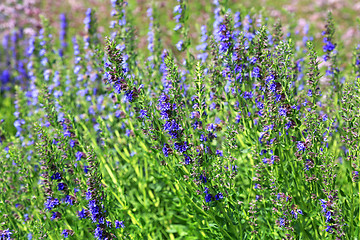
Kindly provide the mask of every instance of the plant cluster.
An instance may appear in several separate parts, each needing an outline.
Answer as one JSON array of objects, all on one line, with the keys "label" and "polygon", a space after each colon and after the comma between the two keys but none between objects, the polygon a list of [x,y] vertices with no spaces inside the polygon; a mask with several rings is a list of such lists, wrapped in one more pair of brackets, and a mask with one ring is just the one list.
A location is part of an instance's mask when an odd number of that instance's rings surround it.
[{"label": "plant cluster", "polygon": [[[194,27],[199,31],[194,34],[189,20],[192,13],[186,0],[175,1],[171,20],[175,22],[173,43],[169,44],[162,40],[161,16],[156,14],[159,5],[153,3],[142,18],[148,25],[147,48],[139,48],[137,43],[140,39],[129,4],[123,0],[110,0],[112,20],[104,36],[99,33],[95,9],[89,8],[84,15],[84,36],[70,36],[66,14],[61,14],[59,37],[46,18],[42,17],[41,29],[29,38],[16,31],[11,36],[5,36],[1,50],[0,98],[13,114],[14,119],[1,119],[0,124],[0,239],[211,239],[356,239],[360,237],[359,153],[360,49],[356,47],[352,66],[342,64],[336,39],[335,25],[330,13],[324,26],[323,53],[317,52],[308,30],[300,43],[276,20],[250,13],[245,9],[234,13],[227,6],[227,1],[213,0],[211,18],[207,25]],[[9,128],[9,121],[15,128]]]}]

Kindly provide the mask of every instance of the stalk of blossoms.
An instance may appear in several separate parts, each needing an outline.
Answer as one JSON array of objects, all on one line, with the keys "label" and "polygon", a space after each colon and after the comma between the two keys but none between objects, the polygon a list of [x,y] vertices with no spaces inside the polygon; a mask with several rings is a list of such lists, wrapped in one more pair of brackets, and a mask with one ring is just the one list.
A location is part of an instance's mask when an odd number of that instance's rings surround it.
[{"label": "stalk of blossoms", "polygon": [[[166,121],[164,122],[163,127],[164,132],[168,134],[175,141],[174,145],[174,149],[182,154],[184,154],[189,147],[187,141],[182,141],[182,128],[178,114],[181,110],[182,104],[180,93],[179,79],[179,75],[178,70],[173,60],[169,55],[165,60],[166,65],[168,73],[166,77],[170,84],[170,86],[168,94],[164,93],[160,96],[158,105],[157,106],[158,110],[160,111],[161,119]],[[172,152],[173,150],[167,143],[163,143],[163,153],[165,157],[169,157],[169,152]]]},{"label": "stalk of blossoms", "polygon": [[175,14],[174,19],[176,20],[177,24],[174,29],[176,32],[180,30],[180,33],[184,39],[180,39],[176,45],[176,47],[180,52],[186,50],[190,44],[190,39],[188,36],[189,28],[187,25],[188,14],[187,5],[187,1],[185,0],[177,0],[179,4],[175,6],[173,12]]},{"label": "stalk of blossoms", "polygon": [[98,41],[96,34],[97,32],[97,27],[96,23],[95,12],[93,9],[89,8],[88,8],[86,12],[86,15],[83,22],[85,26],[85,30],[87,34],[84,39],[85,41],[85,48],[87,48],[89,46],[93,47],[93,45],[96,45]]},{"label": "stalk of blossoms", "polygon": [[233,45],[232,32],[231,26],[230,19],[228,15],[226,15],[223,22],[222,23],[219,27],[219,31],[218,36],[220,44],[219,47],[219,51],[220,55],[228,55],[228,53],[232,52]]},{"label": "stalk of blossoms", "polygon": [[[331,84],[333,87],[335,92],[337,93],[341,93],[340,88],[341,90],[341,84],[342,84],[339,78],[339,70],[337,62],[337,52],[336,48],[337,44],[335,43],[334,42],[334,38],[335,30],[333,17],[331,12],[329,12],[327,18],[327,22],[325,26],[325,31],[321,32],[324,37],[323,41],[325,45],[323,47],[323,51],[325,52],[324,61],[329,63],[326,72],[326,76],[328,76],[331,80]],[[341,99],[337,99],[335,100],[339,100]]]},{"label": "stalk of blossoms", "polygon": [[318,101],[321,94],[319,86],[320,73],[318,65],[319,64],[317,60],[317,55],[314,49],[313,44],[312,42],[308,42],[307,44],[309,56],[309,69],[307,73],[308,78],[307,79],[308,90],[307,93],[308,97],[310,98],[312,103],[312,107],[316,107],[316,105]]},{"label": "stalk of blossoms", "polygon": [[123,65],[123,55],[122,51],[117,49],[114,41],[109,40],[107,45],[106,50],[108,57],[108,61],[105,65],[105,71],[106,71],[105,75],[107,78],[107,82],[113,86],[115,93],[120,94],[122,91],[130,102],[135,100],[140,92],[140,88],[137,89],[133,84],[133,79],[127,75],[127,71],[128,71],[127,67]]},{"label": "stalk of blossoms", "polygon": [[[58,147],[59,151],[63,151],[62,159],[72,159],[71,164],[65,164],[65,168],[70,175],[74,175],[74,171],[78,172],[78,165],[81,165],[82,170],[85,174],[84,178],[78,177],[73,179],[73,182],[66,182],[65,177],[65,172],[57,171],[54,168],[55,173],[51,175],[51,181],[56,181],[57,187],[64,197],[60,203],[59,198],[53,197],[47,199],[46,206],[49,210],[53,210],[53,204],[56,208],[62,202],[70,206],[76,204],[81,200],[76,196],[81,186],[80,181],[85,178],[87,189],[86,194],[83,194],[87,201],[87,207],[78,212],[79,219],[90,217],[93,223],[97,223],[94,232],[94,236],[98,239],[113,239],[114,237],[109,231],[111,224],[106,219],[105,209],[103,204],[106,197],[103,190],[103,185],[101,182],[101,174],[98,173],[99,164],[93,152],[90,152],[86,154],[80,151],[76,151],[79,140],[76,136],[78,134],[73,128],[74,123],[64,117],[59,121],[51,99],[48,99],[46,106],[49,120],[52,126],[59,130],[64,135],[60,139],[60,141],[55,143]],[[72,230],[66,229],[61,233],[65,238],[75,233]],[[60,219],[61,217],[59,212],[53,212],[52,219]],[[70,185],[75,186],[74,191],[74,195],[70,195]],[[86,159],[86,163],[82,166],[83,162],[82,159]],[[77,153],[72,157],[73,152]]]},{"label": "stalk of blossoms", "polygon": [[97,172],[99,164],[96,160],[96,156],[92,153],[88,153],[87,162],[88,160],[88,172],[86,173],[88,190],[86,194],[86,198],[89,202],[88,203],[88,208],[90,212],[92,222],[96,224],[96,228],[94,232],[94,237],[100,240],[105,239],[112,239],[111,233],[107,231],[106,218],[105,210],[104,206],[102,202],[104,201],[106,197],[104,192],[102,189],[103,187],[101,181],[101,176]]},{"label": "stalk of blossoms", "polygon": [[201,61],[203,64],[206,60],[208,56],[207,48],[208,46],[207,40],[208,40],[207,30],[207,26],[206,25],[202,25],[201,28],[201,35],[200,44],[196,46],[196,50],[200,51],[200,52],[197,56],[197,58],[201,60]]},{"label": "stalk of blossoms", "polygon": [[245,39],[245,48],[249,48],[250,45],[254,38],[256,34],[256,30],[254,26],[252,17],[249,14],[245,16],[244,21],[243,28]]},{"label": "stalk of blossoms", "polygon": [[113,9],[112,11],[112,15],[114,19],[111,23],[111,27],[115,29],[114,30],[110,38],[116,44],[116,48],[122,53],[122,59],[123,69],[126,74],[130,76],[129,72],[130,73],[134,66],[136,66],[136,60],[137,56],[136,45],[135,30],[129,18],[126,14],[126,10],[127,8],[128,2],[121,0],[111,0],[112,5]]},{"label": "stalk of blossoms", "polygon": [[219,1],[220,0],[213,0],[213,4],[215,8],[214,9],[213,14],[214,12],[214,19],[215,17],[213,24],[213,33],[215,41],[219,41],[219,35],[218,35],[220,31],[220,26],[223,21],[223,19],[221,15],[221,5]]},{"label": "stalk of blossoms", "polygon": [[[267,199],[268,193],[272,197],[270,207],[281,214],[277,222],[280,229],[285,229],[288,237],[293,236],[294,224],[300,221],[299,217],[304,209],[302,205],[302,199],[294,198],[297,194],[296,191],[286,195],[293,200],[282,201],[276,196],[280,193],[273,190],[275,186],[288,185],[292,182],[297,186],[301,186],[302,180],[297,177],[297,170],[299,165],[290,155],[277,151],[279,144],[284,144],[294,146],[290,141],[290,133],[294,132],[295,123],[298,121],[297,112],[296,101],[294,101],[294,90],[291,86],[291,82],[293,74],[287,70],[292,66],[292,55],[293,57],[291,42],[281,42],[272,49],[260,45],[262,44],[267,45],[267,41],[260,41],[258,48],[262,50],[257,54],[262,67],[255,79],[260,83],[256,84],[257,96],[255,100],[256,105],[259,110],[259,125],[263,128],[259,138],[260,147],[259,145],[257,159],[262,159],[262,163],[258,164],[257,171],[254,179],[256,192],[260,193],[255,199]],[[281,175],[285,176],[284,164],[291,166],[291,171],[292,177],[283,179],[284,182],[277,182]],[[258,37],[267,36],[266,31],[261,31]],[[269,59],[264,56],[273,56]],[[280,154],[277,157],[276,151]]]},{"label": "stalk of blossoms", "polygon": [[148,59],[149,60],[151,69],[155,68],[154,67],[154,64],[151,62],[154,60],[154,56],[153,55],[154,51],[155,43],[154,44],[155,38],[154,25],[153,10],[150,6],[147,10],[147,16],[148,16],[150,21],[149,25],[148,38],[147,36],[148,45],[147,47],[151,54]]},{"label": "stalk of blossoms", "polygon": [[160,61],[159,57],[161,54],[161,35],[159,27],[160,27],[159,20],[159,16],[156,10],[157,10],[154,5],[153,7],[149,7],[147,10],[147,15],[150,21],[149,24],[148,35],[147,39],[148,43],[147,47],[150,53],[150,55],[147,59],[150,65],[149,74],[153,74],[151,73],[155,70],[158,70],[160,66]]},{"label": "stalk of blossoms", "polygon": [[272,40],[273,45],[278,45],[283,38],[282,25],[280,21],[277,21],[274,25],[274,29],[273,33]]},{"label": "stalk of blossoms", "polygon": [[353,83],[345,85],[343,92],[342,103],[342,109],[341,114],[343,122],[343,129],[341,137],[341,142],[344,143],[347,153],[345,153],[345,158],[349,164],[347,170],[347,177],[346,175],[347,182],[350,186],[351,193],[350,204],[351,208],[349,214],[349,222],[350,234],[354,234],[355,228],[360,222],[360,218],[356,219],[354,215],[358,208],[356,204],[356,197],[358,198],[358,202],[360,202],[360,193],[355,190],[360,189],[359,177],[360,163],[359,158],[359,154],[360,148],[358,143],[359,139],[359,134],[358,127],[359,125],[358,112],[354,106],[360,106],[359,91],[359,78],[356,78]]},{"label": "stalk of blossoms", "polygon": [[238,36],[240,35],[241,31],[242,21],[241,23],[242,19],[241,14],[240,12],[236,12],[234,15],[233,19],[234,25],[234,30],[233,35],[236,40],[235,42],[238,42]]},{"label": "stalk of blossoms", "polygon": [[[332,210],[324,212],[328,216],[326,220],[326,231],[339,237],[343,235],[342,213],[338,206],[337,190],[334,183],[336,176],[333,169],[336,169],[336,164],[333,156],[328,153],[328,146],[332,135],[331,128],[334,124],[334,120],[330,120],[327,115],[320,111],[321,107],[319,100],[321,95],[319,87],[319,82],[320,74],[317,59],[317,55],[311,42],[308,42],[308,46],[309,66],[307,74],[307,89],[306,96],[304,100],[303,107],[306,111],[303,115],[305,121],[302,123],[306,128],[301,133],[305,139],[297,142],[298,151],[295,153],[299,160],[303,162],[304,174],[306,183],[311,189],[307,194],[313,203],[317,204],[319,200],[322,202],[328,202],[322,198],[324,195],[331,199]],[[320,192],[318,186],[320,184],[322,192]],[[322,235],[321,231],[315,233]],[[315,225],[314,220],[311,224]],[[329,219],[332,214],[332,220]]]},{"label": "stalk of blossoms", "polygon": [[67,36],[67,31],[68,25],[66,15],[67,14],[64,13],[60,14],[60,32],[59,36],[61,44],[61,48],[59,49],[59,53],[60,57],[63,57],[64,53],[65,50],[66,52],[67,44],[66,40]]}]

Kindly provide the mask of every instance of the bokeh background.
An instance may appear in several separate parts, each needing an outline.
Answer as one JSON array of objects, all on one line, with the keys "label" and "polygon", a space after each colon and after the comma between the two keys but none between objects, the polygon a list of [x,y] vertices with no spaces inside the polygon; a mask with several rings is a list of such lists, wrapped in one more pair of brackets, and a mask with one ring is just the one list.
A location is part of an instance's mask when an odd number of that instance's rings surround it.
[{"label": "bokeh background", "polygon": [[[309,23],[309,29],[316,40],[321,41],[321,33],[324,28],[325,21],[328,11],[332,12],[336,23],[337,37],[340,42],[345,46],[351,45],[351,41],[360,37],[359,26],[359,22],[357,17],[360,13],[360,2],[349,0],[296,0],[292,1],[280,0],[276,1],[262,0],[243,1],[235,0],[229,0],[225,3],[233,9],[248,9],[249,14],[261,14],[265,16],[281,19],[284,28],[294,28],[297,33],[301,35],[305,26]],[[83,32],[83,19],[87,8],[93,8],[97,13],[98,22],[100,32],[105,32],[105,27],[110,23],[110,17],[111,5],[109,0],[66,0],[62,1],[50,0],[26,0],[22,1],[14,0],[5,0],[0,5],[0,29],[1,35],[8,34],[15,29],[20,27],[24,27],[24,33],[31,35],[40,28],[40,22],[39,15],[42,14],[48,18],[54,27],[59,27],[59,13],[66,13],[69,20],[69,25],[70,29],[76,29],[77,33]],[[132,11],[135,22],[145,24],[136,24],[138,32],[138,36],[145,38],[139,40],[140,48],[145,45],[148,22],[146,15],[146,9],[153,5],[160,7],[158,13],[164,20],[161,24],[162,30],[169,39],[175,23],[167,20],[172,18],[173,13],[172,9],[176,5],[176,1],[129,0],[129,10]],[[198,1],[189,1],[189,8],[194,10],[191,15],[193,26],[194,28],[207,23],[210,18],[209,13],[213,7],[211,0],[202,0]]]}]

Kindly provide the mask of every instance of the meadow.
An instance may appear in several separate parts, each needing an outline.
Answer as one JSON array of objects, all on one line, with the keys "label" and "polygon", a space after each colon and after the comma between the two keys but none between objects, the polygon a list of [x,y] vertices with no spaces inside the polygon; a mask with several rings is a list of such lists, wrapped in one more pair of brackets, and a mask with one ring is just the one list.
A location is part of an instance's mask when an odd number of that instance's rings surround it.
[{"label": "meadow", "polygon": [[360,155],[359,139],[360,135],[360,55],[358,14],[360,5],[349,1],[305,1],[259,1],[243,2],[226,0],[200,1],[145,1],[141,0],[79,1],[6,0],[0,6],[0,131],[0,239],[100,239],[360,239]]}]

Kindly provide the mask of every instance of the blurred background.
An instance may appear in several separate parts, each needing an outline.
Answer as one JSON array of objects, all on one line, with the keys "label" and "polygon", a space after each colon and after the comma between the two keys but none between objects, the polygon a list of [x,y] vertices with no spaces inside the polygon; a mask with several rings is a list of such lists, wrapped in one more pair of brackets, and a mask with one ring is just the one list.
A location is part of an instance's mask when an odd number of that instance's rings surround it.
[{"label": "blurred background", "polygon": [[[345,46],[351,45],[352,41],[359,38],[359,22],[357,19],[360,13],[360,2],[351,0],[295,0],[291,1],[281,0],[276,1],[262,0],[243,1],[239,0],[228,0],[223,2],[234,11],[246,9],[250,15],[261,15],[281,19],[285,32],[287,28],[294,28],[295,32],[301,35],[307,24],[309,24],[309,32],[313,35],[315,39],[321,41],[321,33],[324,28],[326,16],[328,11],[332,11],[336,25],[337,37],[338,41]],[[59,14],[64,12],[69,20],[69,27],[79,33],[83,32],[83,21],[86,9],[91,8],[97,12],[98,24],[100,32],[105,32],[110,21],[110,17],[111,5],[110,0],[65,0],[61,1],[53,0],[2,0],[0,6],[0,31],[1,37],[14,31],[14,29],[23,28],[24,34],[32,35],[41,28],[39,15],[44,14],[55,28],[59,28]],[[169,40],[172,32],[173,26],[176,23],[168,20],[173,18],[173,8],[177,1],[136,0],[129,0],[129,9],[132,13],[135,23],[147,23],[146,11],[148,7],[157,6],[159,10],[158,14],[162,17],[164,21],[160,22],[162,30]],[[207,23],[210,19],[210,13],[213,7],[212,0],[200,0],[198,1],[188,1],[189,8],[194,10],[191,15],[191,19],[192,27],[195,28]],[[141,47],[145,46],[148,24],[136,24],[139,37],[146,36],[138,42]]]}]

